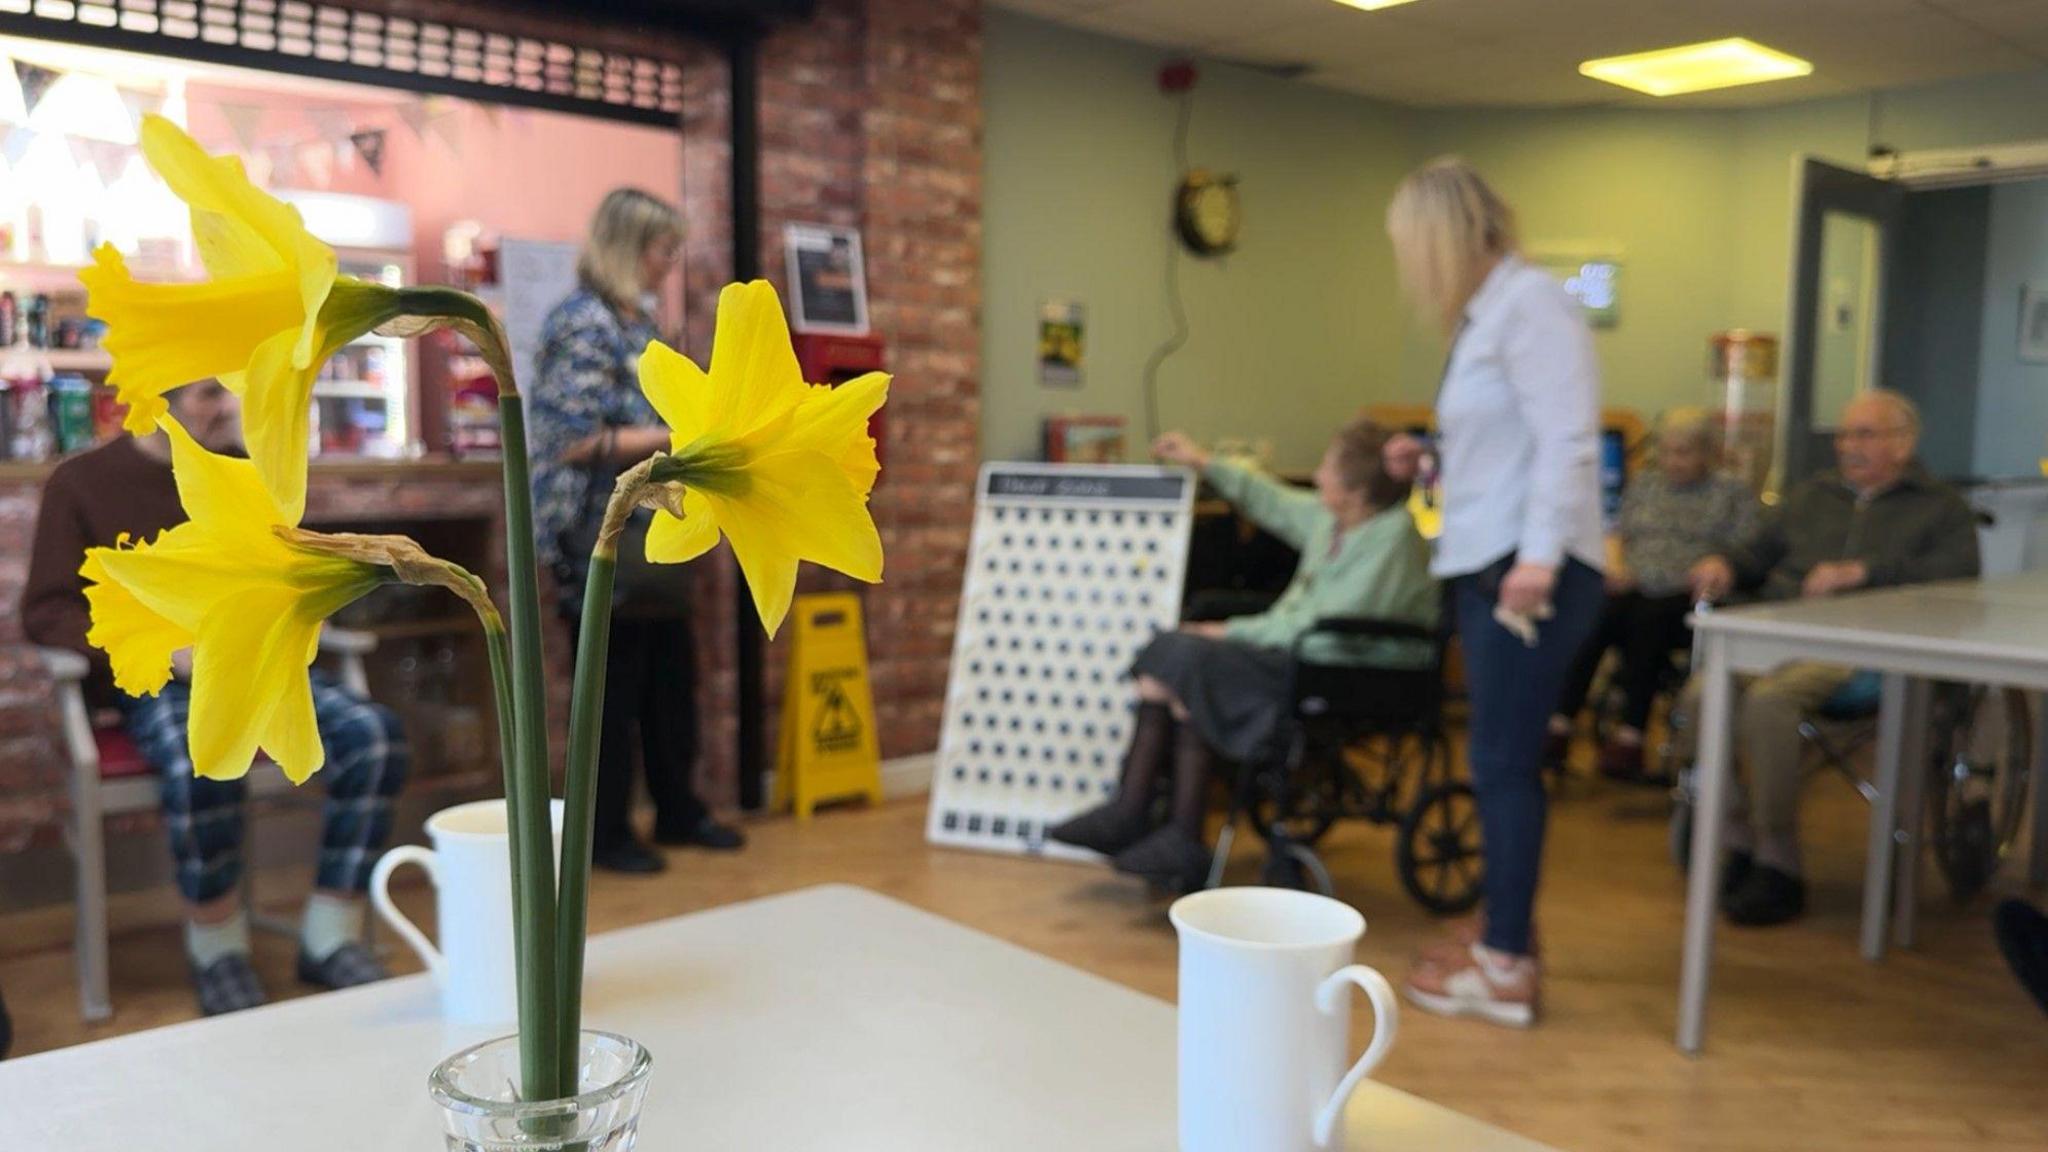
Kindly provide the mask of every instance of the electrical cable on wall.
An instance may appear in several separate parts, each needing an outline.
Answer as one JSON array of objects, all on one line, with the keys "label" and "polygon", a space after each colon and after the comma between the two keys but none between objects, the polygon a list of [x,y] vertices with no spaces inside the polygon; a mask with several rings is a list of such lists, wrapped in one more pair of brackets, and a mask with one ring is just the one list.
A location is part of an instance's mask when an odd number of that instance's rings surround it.
[{"label": "electrical cable on wall", "polygon": [[[1150,354],[1143,369],[1142,388],[1145,407],[1146,441],[1148,445],[1161,434],[1158,400],[1158,372],[1165,361],[1185,345],[1189,335],[1189,328],[1180,285],[1181,244],[1169,241],[1165,277],[1166,296],[1174,327],[1171,335]],[[1177,179],[1188,174],[1187,142],[1192,110],[1192,69],[1185,85],[1174,89],[1168,77],[1172,69],[1170,65],[1168,71],[1162,73],[1162,83],[1176,98],[1178,105],[1173,141],[1173,155]]]}]

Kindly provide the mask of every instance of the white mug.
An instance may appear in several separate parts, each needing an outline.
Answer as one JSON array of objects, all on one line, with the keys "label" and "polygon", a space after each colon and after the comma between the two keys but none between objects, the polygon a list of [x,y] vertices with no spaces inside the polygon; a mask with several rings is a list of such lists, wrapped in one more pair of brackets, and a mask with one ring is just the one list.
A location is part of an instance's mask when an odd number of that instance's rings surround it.
[{"label": "white mug", "polygon": [[[1343,1147],[1343,1133],[1338,1122],[1348,1099],[1367,1074],[1382,1061],[1395,1040],[1399,1012],[1391,985],[1377,970],[1350,962],[1367,925],[1349,905],[1314,894],[1285,889],[1235,887],[1201,891],[1175,901],[1169,913],[1179,937],[1179,1146],[1182,1152],[1300,1152]],[[1345,993],[1351,983],[1364,990],[1373,1004],[1376,1028],[1366,1052],[1345,1072],[1349,1038],[1349,1000]]]},{"label": "white mug", "polygon": [[[418,953],[439,986],[446,1016],[460,1023],[503,1025],[517,1023],[513,902],[505,801],[483,800],[443,809],[424,824],[434,849],[405,844],[385,852],[372,871],[369,896],[378,914]],[[391,902],[388,883],[394,870],[410,862],[424,868],[435,887],[439,949]],[[552,802],[554,857],[559,868],[563,811],[560,799]]]}]

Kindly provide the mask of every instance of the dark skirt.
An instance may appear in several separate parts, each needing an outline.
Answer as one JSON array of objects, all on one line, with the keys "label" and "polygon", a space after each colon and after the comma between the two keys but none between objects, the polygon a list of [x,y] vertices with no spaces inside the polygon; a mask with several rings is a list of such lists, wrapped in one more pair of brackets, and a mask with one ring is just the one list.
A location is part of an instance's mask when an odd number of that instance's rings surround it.
[{"label": "dark skirt", "polygon": [[1190,723],[1216,753],[1231,760],[1250,761],[1264,752],[1288,705],[1291,656],[1287,651],[1179,632],[1161,632],[1136,655],[1131,672],[1161,681],[1185,707]]}]

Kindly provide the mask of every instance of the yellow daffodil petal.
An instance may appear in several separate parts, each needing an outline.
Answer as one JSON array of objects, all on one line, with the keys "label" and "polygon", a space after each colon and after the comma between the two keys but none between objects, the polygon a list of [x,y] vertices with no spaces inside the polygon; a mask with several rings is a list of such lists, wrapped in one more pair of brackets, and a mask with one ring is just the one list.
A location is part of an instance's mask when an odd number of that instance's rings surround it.
[{"label": "yellow daffodil petal", "polygon": [[251,463],[285,523],[297,526],[305,511],[312,390],[319,366],[303,369],[292,366],[295,333],[285,330],[258,345],[249,362],[244,384],[243,422]]},{"label": "yellow daffodil petal", "polygon": [[290,745],[265,749],[296,782],[319,768],[325,756],[315,732],[308,747],[299,723],[289,715],[275,725],[280,709],[311,708],[308,667],[318,635],[319,618],[309,618],[300,600],[290,589],[256,590],[215,606],[202,623],[194,645],[193,691],[188,722],[190,753],[196,775],[213,780],[243,777],[259,747],[276,729],[293,739]]},{"label": "yellow daffodil petal", "polygon": [[193,635],[215,603],[261,580],[249,557],[237,555],[241,541],[223,538],[190,521],[165,531],[154,542],[129,548],[94,550],[102,577],[121,586],[129,597]]},{"label": "yellow daffodil petal", "polygon": [[649,527],[645,544],[645,558],[652,563],[682,563],[696,558],[714,547],[719,537],[719,527],[706,497],[694,489],[685,492],[682,503],[684,515],[681,519],[664,510],[657,510]]},{"label": "yellow daffodil petal", "polygon": [[761,617],[772,637],[790,605],[799,560],[809,560],[870,583],[881,580],[883,562],[882,547],[864,498],[832,460],[818,452],[784,452],[749,460],[742,483],[733,492],[709,491],[705,494],[717,523],[731,543]]},{"label": "yellow daffodil petal", "polygon": [[195,237],[209,271],[218,279],[288,270],[293,275],[300,308],[293,362],[296,367],[308,367],[315,349],[315,321],[336,278],[337,262],[333,250],[308,233],[296,209],[254,187],[233,157],[212,157],[166,118],[145,116],[140,135],[142,148],[151,166],[192,210]]},{"label": "yellow daffodil petal", "polygon": [[711,430],[733,439],[743,436],[802,400],[805,390],[780,302],[772,286],[765,281],[727,285],[721,292],[717,308],[716,329],[709,376],[714,383]]},{"label": "yellow daffodil petal", "polygon": [[245,368],[252,348],[280,331],[296,330],[301,321],[292,274],[285,272],[190,284],[157,284],[134,281],[118,251],[104,245],[94,253],[95,264],[79,274],[88,291],[88,312],[109,325],[103,345],[115,361],[107,379],[128,411],[123,425],[131,432],[145,435],[167,408],[161,396],[169,390],[209,376],[226,376]]},{"label": "yellow daffodil petal", "polygon": [[679,448],[711,433],[715,392],[710,380],[694,362],[660,341],[651,341],[639,357],[638,376],[641,388],[654,409],[671,431],[673,444]]},{"label": "yellow daffodil petal", "polygon": [[297,516],[287,521],[253,461],[213,453],[200,446],[174,419],[164,418],[159,424],[171,440],[172,467],[182,506],[191,522],[224,537],[246,537],[261,551],[272,554],[285,548],[270,531],[274,524],[297,524]]},{"label": "yellow daffodil petal", "polygon": [[886,400],[890,377],[883,373],[868,373],[835,386],[813,385],[797,408],[787,437],[780,442],[783,447],[819,451],[833,459],[863,495],[871,491],[880,467],[873,438],[868,433],[868,421]]},{"label": "yellow daffodil petal", "polygon": [[149,608],[122,584],[112,578],[101,563],[101,556],[115,549],[94,548],[88,550],[79,574],[88,582],[84,590],[92,616],[87,641],[108,654],[117,688],[134,697],[155,695],[171,677],[173,653],[192,644],[193,633]]}]

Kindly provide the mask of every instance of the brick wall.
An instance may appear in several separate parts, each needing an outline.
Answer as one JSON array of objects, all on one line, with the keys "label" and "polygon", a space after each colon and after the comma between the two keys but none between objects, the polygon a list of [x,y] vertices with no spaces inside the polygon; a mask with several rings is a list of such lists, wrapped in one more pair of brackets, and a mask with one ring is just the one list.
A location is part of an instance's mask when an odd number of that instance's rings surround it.
[{"label": "brick wall", "polygon": [[[935,749],[969,530],[977,455],[980,285],[980,4],[975,0],[824,0],[814,22],[775,33],[762,47],[762,271],[785,292],[780,231],[789,220],[857,225],[862,231],[874,331],[883,339],[894,379],[885,417],[884,474],[871,502],[887,556],[884,583],[864,591],[882,754],[891,757]],[[685,201],[692,233],[686,264],[692,352],[705,350],[715,293],[730,271],[730,237],[724,233],[730,111],[718,100],[692,101],[685,125],[685,196],[715,198],[716,206]],[[701,780],[712,803],[730,803],[736,794],[732,600],[735,566],[723,552],[704,568],[697,621],[706,676],[702,698],[708,736]],[[768,751],[772,755],[786,642],[768,648]],[[803,590],[862,587],[827,573],[807,571]],[[725,83],[723,62],[690,68],[690,83]]]}]

